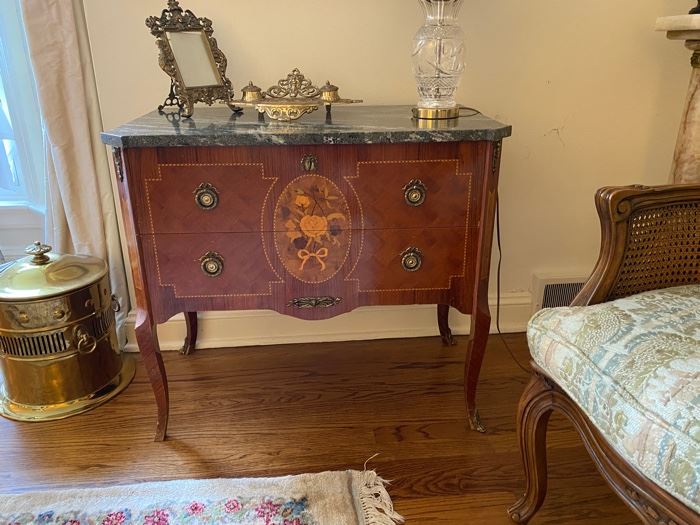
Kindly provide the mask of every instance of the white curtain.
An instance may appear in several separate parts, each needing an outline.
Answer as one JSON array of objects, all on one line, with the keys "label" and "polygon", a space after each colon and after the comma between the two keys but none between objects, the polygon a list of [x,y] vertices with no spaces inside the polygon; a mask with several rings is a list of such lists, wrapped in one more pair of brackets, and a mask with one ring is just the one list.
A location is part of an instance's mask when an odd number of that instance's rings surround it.
[{"label": "white curtain", "polygon": [[117,318],[121,345],[125,342],[123,329],[129,298],[108,160],[107,152],[100,140],[102,125],[94,72],[82,0],[21,0],[22,10],[44,123],[47,159],[47,240],[57,252],[87,254],[105,259],[109,266],[113,291],[121,301],[122,309]]},{"label": "white curtain", "polygon": [[[700,67],[694,67],[692,73],[685,110],[683,116],[674,158],[672,171],[673,181],[677,184],[700,184]],[[700,60],[700,50],[695,52],[698,60]]]}]

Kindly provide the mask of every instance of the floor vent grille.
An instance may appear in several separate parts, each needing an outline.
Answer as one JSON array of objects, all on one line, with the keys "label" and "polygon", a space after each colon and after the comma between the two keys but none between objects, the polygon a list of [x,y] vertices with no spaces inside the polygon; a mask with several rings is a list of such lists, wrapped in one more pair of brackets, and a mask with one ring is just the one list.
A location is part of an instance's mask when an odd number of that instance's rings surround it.
[{"label": "floor vent grille", "polygon": [[550,308],[570,305],[573,300],[583,287],[584,283],[582,282],[578,283],[568,283],[550,284],[545,286],[542,301],[542,308]]},{"label": "floor vent grille", "polygon": [[544,274],[535,274],[533,280],[533,313],[545,308],[552,308],[556,307],[569,306],[581,290],[587,281],[586,277],[578,276],[555,276]]}]

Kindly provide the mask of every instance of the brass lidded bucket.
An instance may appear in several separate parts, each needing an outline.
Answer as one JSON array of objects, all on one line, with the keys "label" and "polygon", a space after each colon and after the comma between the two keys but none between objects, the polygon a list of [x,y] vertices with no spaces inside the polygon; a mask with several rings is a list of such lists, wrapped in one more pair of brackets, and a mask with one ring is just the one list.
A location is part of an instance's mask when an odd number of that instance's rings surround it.
[{"label": "brass lidded bucket", "polygon": [[0,266],[0,415],[19,421],[43,421],[63,418],[86,411],[113,398],[127,386],[134,376],[135,362],[130,356],[122,357],[116,337],[115,314],[120,305],[111,293],[107,264],[95,257],[51,254],[51,247],[38,242],[26,248],[27,257]]}]

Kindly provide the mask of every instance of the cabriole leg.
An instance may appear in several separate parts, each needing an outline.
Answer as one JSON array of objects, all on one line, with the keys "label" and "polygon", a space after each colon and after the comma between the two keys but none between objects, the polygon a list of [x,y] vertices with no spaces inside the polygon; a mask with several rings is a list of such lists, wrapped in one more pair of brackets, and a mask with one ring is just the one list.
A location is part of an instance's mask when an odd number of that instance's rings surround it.
[{"label": "cabriole leg", "polygon": [[186,355],[190,355],[195,350],[198,332],[198,323],[197,312],[184,312],[185,321],[186,321],[187,334],[183,346],[180,351],[181,354]]},{"label": "cabriole leg", "polygon": [[467,355],[465,363],[465,400],[471,429],[483,433],[487,431],[480,419],[479,413],[476,407],[476,395],[480,372],[487,343],[491,321],[490,315],[488,311],[478,310],[472,314],[471,328],[469,339]]},{"label": "cabriole leg", "polygon": [[551,388],[541,376],[534,375],[520,400],[517,423],[519,443],[526,477],[526,489],[524,494],[518,502],[508,509],[509,517],[517,523],[527,523],[541,507],[545,498],[547,487],[546,433],[548,422],[554,406]]},{"label": "cabriole leg", "polygon": [[437,308],[438,323],[440,334],[444,345],[449,346],[456,345],[456,341],[449,326],[449,305],[443,304],[439,304]]},{"label": "cabriole leg", "polygon": [[163,441],[166,435],[169,411],[169,396],[167,378],[157,336],[156,327],[146,312],[138,311],[135,329],[139,349],[157,402],[158,415],[155,441]]}]

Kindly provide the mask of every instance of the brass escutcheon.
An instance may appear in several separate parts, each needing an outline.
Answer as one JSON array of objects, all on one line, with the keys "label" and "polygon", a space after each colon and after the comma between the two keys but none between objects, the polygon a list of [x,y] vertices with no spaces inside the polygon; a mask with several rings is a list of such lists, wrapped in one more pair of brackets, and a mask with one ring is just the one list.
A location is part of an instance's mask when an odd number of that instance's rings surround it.
[{"label": "brass escutcheon", "polygon": [[302,159],[301,164],[302,168],[307,172],[313,172],[317,171],[318,163],[316,156],[310,154],[306,155]]},{"label": "brass escutcheon", "polygon": [[329,308],[337,305],[342,302],[342,298],[327,296],[321,297],[310,297],[296,298],[290,301],[286,306],[303,309],[324,308]]}]

